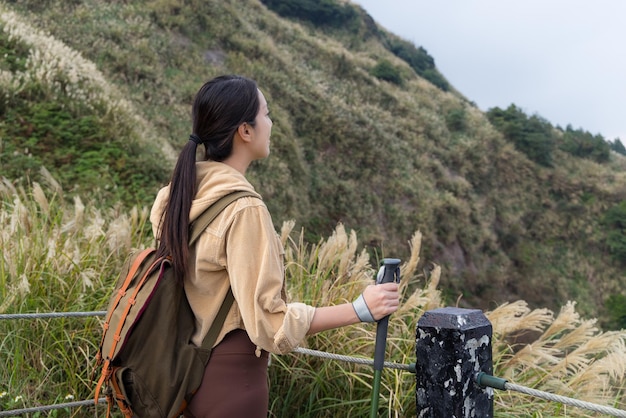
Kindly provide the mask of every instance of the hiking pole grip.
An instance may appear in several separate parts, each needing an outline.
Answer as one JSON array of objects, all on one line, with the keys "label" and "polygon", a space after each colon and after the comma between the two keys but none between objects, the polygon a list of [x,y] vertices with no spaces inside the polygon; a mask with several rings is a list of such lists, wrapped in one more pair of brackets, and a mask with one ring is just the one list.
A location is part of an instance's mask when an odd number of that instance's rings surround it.
[{"label": "hiking pole grip", "polygon": [[[376,340],[374,358],[374,370],[382,370],[384,362],[389,314],[379,320],[377,326]],[[393,258],[385,258],[383,261],[383,265],[380,269],[377,276],[376,284],[395,282],[399,282],[400,278],[400,272],[399,265],[401,260]]]}]

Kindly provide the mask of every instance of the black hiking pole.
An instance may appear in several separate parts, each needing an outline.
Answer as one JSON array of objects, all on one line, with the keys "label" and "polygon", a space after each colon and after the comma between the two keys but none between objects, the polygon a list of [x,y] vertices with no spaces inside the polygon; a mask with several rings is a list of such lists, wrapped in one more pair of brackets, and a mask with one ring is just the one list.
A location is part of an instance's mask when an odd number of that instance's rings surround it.
[{"label": "black hiking pole", "polygon": [[[380,387],[381,375],[384,365],[389,315],[378,321],[377,327],[375,348],[374,357],[374,380],[371,407],[370,418],[374,418],[378,416],[378,407]],[[400,259],[384,258],[383,265],[380,269],[377,275],[376,284],[392,282],[399,282],[400,278],[400,269],[399,265],[401,261]]]}]

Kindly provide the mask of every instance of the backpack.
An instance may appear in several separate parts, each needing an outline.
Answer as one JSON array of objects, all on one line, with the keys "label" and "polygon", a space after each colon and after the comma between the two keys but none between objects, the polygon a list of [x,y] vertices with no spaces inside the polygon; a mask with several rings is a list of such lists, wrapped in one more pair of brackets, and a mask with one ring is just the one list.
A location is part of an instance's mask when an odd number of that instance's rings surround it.
[{"label": "backpack", "polygon": [[[96,404],[103,387],[108,406],[108,417],[115,402],[125,417],[155,417],[170,418],[180,416],[201,383],[210,352],[233,302],[234,298],[230,288],[208,333],[199,348],[190,341],[195,329],[195,318],[187,300],[183,285],[174,278],[169,257],[156,257],[156,249],[149,248],[131,256],[125,264],[109,302],[104,324],[102,338],[96,358],[96,370],[101,369],[95,392]],[[219,213],[232,202],[240,197],[257,195],[247,191],[238,191],[225,196],[213,204],[191,224],[190,247]]]}]

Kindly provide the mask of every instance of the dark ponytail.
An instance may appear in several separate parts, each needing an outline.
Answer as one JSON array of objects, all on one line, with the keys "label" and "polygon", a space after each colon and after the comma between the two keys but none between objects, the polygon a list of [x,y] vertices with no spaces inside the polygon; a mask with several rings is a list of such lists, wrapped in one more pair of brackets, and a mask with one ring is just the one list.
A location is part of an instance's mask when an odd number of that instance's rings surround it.
[{"label": "dark ponytail", "polygon": [[188,275],[189,242],[189,214],[196,191],[197,184],[196,175],[196,164],[197,147],[201,142],[205,147],[204,160],[223,161],[231,155],[233,147],[233,138],[238,127],[245,122],[253,126],[260,106],[257,85],[253,80],[238,76],[222,76],[213,79],[203,85],[196,95],[192,108],[193,132],[180,154],[171,178],[169,198],[161,219],[158,254],[171,256],[175,276],[181,281]]}]

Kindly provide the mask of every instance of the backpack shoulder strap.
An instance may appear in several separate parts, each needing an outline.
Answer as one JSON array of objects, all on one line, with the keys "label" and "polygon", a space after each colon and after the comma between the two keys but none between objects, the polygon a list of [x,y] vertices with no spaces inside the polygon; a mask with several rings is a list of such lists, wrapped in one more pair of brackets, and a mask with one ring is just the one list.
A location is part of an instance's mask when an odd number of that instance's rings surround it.
[{"label": "backpack shoulder strap", "polygon": [[[193,222],[191,226],[190,241],[190,246],[194,243],[209,225],[217,216],[223,210],[231,203],[244,196],[259,197],[251,191],[237,191],[224,196],[214,203]],[[219,309],[218,313],[209,330],[202,342],[201,347],[206,350],[211,350],[219,334],[234,300],[234,296],[232,292],[232,288],[229,287],[227,294]]]},{"label": "backpack shoulder strap", "polygon": [[207,334],[204,338],[202,342],[201,347],[205,350],[211,350],[222,328],[225,321],[227,315],[234,301],[234,296],[232,292],[232,288],[229,287],[227,294],[224,300],[221,305],[217,315],[212,324]]},{"label": "backpack shoulder strap", "polygon": [[208,208],[197,218],[192,222],[191,227],[189,246],[193,245],[194,243],[209,225],[217,216],[223,210],[231,203],[240,198],[246,196],[257,197],[259,196],[250,191],[236,191],[224,196],[214,203]]}]

